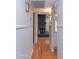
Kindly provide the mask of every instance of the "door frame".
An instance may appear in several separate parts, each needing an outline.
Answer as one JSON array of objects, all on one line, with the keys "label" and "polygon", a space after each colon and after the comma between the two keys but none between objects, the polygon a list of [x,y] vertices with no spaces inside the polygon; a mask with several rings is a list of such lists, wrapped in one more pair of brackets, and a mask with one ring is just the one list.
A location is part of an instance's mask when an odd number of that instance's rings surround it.
[{"label": "door frame", "polygon": [[[49,12],[34,12],[32,13],[36,15],[33,15],[33,39],[34,43],[37,43],[38,39],[38,14],[44,14],[49,15]],[[50,38],[51,34],[50,36],[51,33],[49,31],[49,35],[50,43],[51,45],[51,39]],[[49,24],[49,26],[50,26],[50,25]],[[50,28],[49,27],[49,29],[50,29]]]}]

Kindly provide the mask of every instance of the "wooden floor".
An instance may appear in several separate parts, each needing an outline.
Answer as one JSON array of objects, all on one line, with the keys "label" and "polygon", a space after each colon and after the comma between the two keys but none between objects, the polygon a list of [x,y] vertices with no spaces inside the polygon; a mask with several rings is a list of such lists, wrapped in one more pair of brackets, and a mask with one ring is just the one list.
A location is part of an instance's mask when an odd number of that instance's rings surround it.
[{"label": "wooden floor", "polygon": [[31,59],[56,59],[56,57],[55,53],[51,51],[50,47],[49,38],[45,37],[41,37],[43,38],[39,38],[37,43],[35,44],[34,44],[32,57]]}]

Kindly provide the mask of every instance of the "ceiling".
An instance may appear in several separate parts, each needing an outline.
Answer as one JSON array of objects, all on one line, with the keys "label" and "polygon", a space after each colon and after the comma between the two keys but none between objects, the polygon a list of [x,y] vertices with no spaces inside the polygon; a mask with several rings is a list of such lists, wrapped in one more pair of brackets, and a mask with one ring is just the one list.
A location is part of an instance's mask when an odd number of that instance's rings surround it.
[{"label": "ceiling", "polygon": [[31,1],[31,4],[33,8],[44,8],[45,4],[45,1]]},{"label": "ceiling", "polygon": [[32,8],[40,8],[49,7],[53,5],[53,2],[56,0],[30,0],[30,5],[31,3]]}]

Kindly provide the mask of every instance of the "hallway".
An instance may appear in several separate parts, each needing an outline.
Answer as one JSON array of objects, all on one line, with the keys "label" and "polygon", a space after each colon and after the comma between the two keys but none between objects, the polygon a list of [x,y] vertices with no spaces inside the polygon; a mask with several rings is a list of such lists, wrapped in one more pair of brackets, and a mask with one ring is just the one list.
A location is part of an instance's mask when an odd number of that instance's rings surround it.
[{"label": "hallway", "polygon": [[47,37],[39,37],[38,41],[35,45],[34,43],[33,49],[32,58],[30,59],[56,59],[56,55],[55,52],[52,52],[50,47],[49,38]]},{"label": "hallway", "polygon": [[[63,18],[62,18],[63,16],[62,9],[63,11],[62,6],[62,0],[16,0],[16,12],[17,10],[16,15],[16,59],[59,59],[63,59]],[[57,54],[56,52],[52,52],[52,49],[57,50]],[[38,38],[39,36],[39,40]],[[43,36],[45,37],[42,37]],[[51,38],[48,38],[49,37]],[[56,57],[57,55],[57,58]]]}]

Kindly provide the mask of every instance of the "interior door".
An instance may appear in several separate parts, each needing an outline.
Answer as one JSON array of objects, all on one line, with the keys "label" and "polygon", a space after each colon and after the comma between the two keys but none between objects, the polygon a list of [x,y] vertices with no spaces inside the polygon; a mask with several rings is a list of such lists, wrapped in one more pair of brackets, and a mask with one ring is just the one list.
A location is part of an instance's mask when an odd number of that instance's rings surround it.
[{"label": "interior door", "polygon": [[46,27],[46,15],[44,14],[38,14],[38,29],[40,33],[38,34],[42,34],[45,33]]}]

